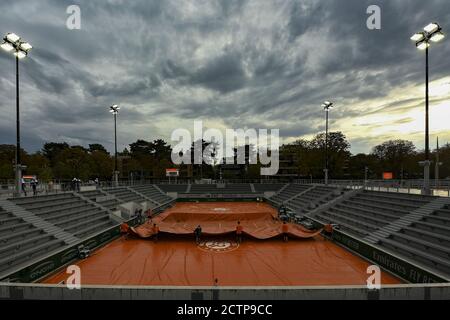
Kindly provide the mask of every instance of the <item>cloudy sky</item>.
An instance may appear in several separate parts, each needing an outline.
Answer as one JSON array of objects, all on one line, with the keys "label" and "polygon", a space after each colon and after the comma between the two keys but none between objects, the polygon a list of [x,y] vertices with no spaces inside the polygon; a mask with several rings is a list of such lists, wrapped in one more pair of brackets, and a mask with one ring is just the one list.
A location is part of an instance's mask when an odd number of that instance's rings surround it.
[{"label": "cloudy sky", "polygon": [[[331,114],[331,129],[345,132],[352,145],[352,152],[369,152],[374,145],[387,139],[400,138],[413,140],[419,148],[423,148],[424,112],[424,53],[416,50],[409,37],[430,22],[439,22],[444,30],[450,30],[450,0],[370,0],[84,0],[16,0],[0,2],[0,33],[15,32],[35,46],[30,56],[21,62],[21,98],[23,145],[30,151],[38,150],[45,141],[64,141],[74,144],[102,143],[112,151],[113,123],[107,107],[116,103],[122,106],[119,122],[119,141],[122,148],[139,138],[148,140],[163,138],[169,141],[172,131],[177,128],[192,129],[194,120],[202,120],[208,128],[280,128],[283,143],[302,137],[308,138],[324,129],[324,114],[320,107],[322,100],[329,99],[337,105]],[[450,140],[450,36],[441,43],[432,46],[430,53],[431,91],[431,128],[434,140],[438,135],[443,143]],[[15,142],[15,67],[13,58],[9,53],[0,52],[0,144]],[[370,30],[366,27],[367,7],[374,4],[381,6],[381,30]],[[68,30],[66,8],[73,3],[81,7],[81,30]]]}]

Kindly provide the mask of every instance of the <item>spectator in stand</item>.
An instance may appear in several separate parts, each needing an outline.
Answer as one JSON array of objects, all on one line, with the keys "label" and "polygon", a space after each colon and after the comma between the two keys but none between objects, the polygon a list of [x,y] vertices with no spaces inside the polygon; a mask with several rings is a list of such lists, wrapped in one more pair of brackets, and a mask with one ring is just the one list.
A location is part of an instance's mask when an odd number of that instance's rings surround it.
[{"label": "spectator in stand", "polygon": [[238,221],[236,229],[236,239],[238,244],[242,243],[243,226],[242,226],[240,221]]},{"label": "spectator in stand", "polygon": [[26,187],[26,183],[24,179],[22,177],[21,179],[21,183],[22,191],[25,195],[26,196],[27,196]]},{"label": "spectator in stand", "polygon": [[37,179],[33,179],[31,182],[32,192],[33,190],[33,196],[37,196],[37,186],[38,182]]},{"label": "spectator in stand", "polygon": [[283,240],[284,242],[288,242],[288,237],[289,227],[285,220],[282,226]]}]

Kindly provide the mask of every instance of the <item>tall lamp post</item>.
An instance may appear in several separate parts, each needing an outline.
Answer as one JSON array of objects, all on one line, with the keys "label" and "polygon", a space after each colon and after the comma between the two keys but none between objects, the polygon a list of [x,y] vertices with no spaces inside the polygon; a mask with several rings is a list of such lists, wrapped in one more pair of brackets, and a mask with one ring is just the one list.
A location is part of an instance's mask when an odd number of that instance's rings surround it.
[{"label": "tall lamp post", "polygon": [[424,179],[423,194],[427,195],[431,195],[430,180],[430,170],[431,162],[430,158],[429,135],[429,52],[430,42],[438,42],[442,40],[445,36],[442,32],[442,28],[436,23],[429,23],[422,31],[415,34],[410,39],[416,43],[416,47],[420,50],[425,50],[426,61],[425,65],[426,69],[425,80],[425,161],[420,163],[424,168]]},{"label": "tall lamp post", "polygon": [[326,122],[325,149],[325,167],[324,171],[325,179],[325,185],[328,185],[329,162],[328,155],[328,140],[329,120],[329,113],[330,111],[333,107],[333,103],[329,101],[325,101],[322,105],[325,111],[326,115]]},{"label": "tall lamp post", "polygon": [[440,166],[444,165],[442,164],[444,163],[440,162],[439,155],[440,151],[439,142],[439,138],[437,138],[437,143],[436,156],[435,173],[435,187],[438,188],[440,187],[439,182],[439,172]]},{"label": "tall lamp post", "polygon": [[17,137],[16,146],[15,173],[15,190],[16,196],[21,196],[21,191],[22,169],[24,169],[21,163],[21,156],[20,152],[21,148],[20,141],[20,114],[19,93],[20,95],[19,86],[19,60],[25,58],[28,54],[32,47],[28,42],[22,41],[21,37],[13,33],[8,33],[3,39],[3,41],[0,46],[4,51],[8,52],[12,52],[16,58],[16,139]]},{"label": "tall lamp post", "polygon": [[114,118],[114,126],[115,146],[115,153],[114,168],[113,183],[116,188],[119,184],[119,182],[118,175],[119,177],[118,167],[117,148],[117,116],[119,112],[120,108],[118,105],[114,105],[110,107],[110,112],[113,114]]}]

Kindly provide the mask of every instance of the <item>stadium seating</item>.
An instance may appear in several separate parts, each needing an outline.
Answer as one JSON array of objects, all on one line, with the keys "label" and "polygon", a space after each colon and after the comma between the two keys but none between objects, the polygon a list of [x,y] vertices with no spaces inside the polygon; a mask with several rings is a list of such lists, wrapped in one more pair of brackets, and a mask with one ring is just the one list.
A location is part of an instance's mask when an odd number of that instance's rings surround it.
[{"label": "stadium seating", "polygon": [[437,210],[430,215],[424,217],[419,221],[412,223],[410,226],[402,228],[399,232],[394,232],[386,239],[380,240],[378,244],[393,251],[401,254],[428,267],[439,270],[445,274],[450,276],[450,206]]},{"label": "stadium seating", "polygon": [[413,195],[369,191],[365,191],[337,204],[327,210],[316,215],[316,217],[328,223],[338,223],[342,229],[357,236],[364,237],[398,219],[424,205],[430,202],[432,198]]},{"label": "stadium seating", "polygon": [[94,190],[96,191],[89,191],[81,192],[82,195],[87,198],[110,210],[117,210],[117,207],[123,202],[114,197],[110,198],[99,190]]},{"label": "stadium seating", "polygon": [[225,188],[218,188],[219,192],[225,194],[249,194],[253,193],[252,189],[250,184],[227,184],[226,183]]},{"label": "stadium seating", "polygon": [[164,192],[167,193],[186,193],[188,189],[188,185],[184,184],[161,184],[157,186]]},{"label": "stadium seating", "polygon": [[215,184],[193,184],[189,193],[192,194],[252,194],[253,192],[250,184],[227,184],[223,187],[219,187]]},{"label": "stadium seating", "polygon": [[287,184],[254,184],[255,191],[258,193],[271,192],[278,192]]},{"label": "stadium seating", "polygon": [[281,204],[290,199],[306,191],[313,187],[310,185],[290,184],[280,192],[274,196],[269,199],[273,201],[276,203]]},{"label": "stadium seating", "polygon": [[96,190],[92,190],[94,191],[84,191],[79,193],[92,201],[96,201],[96,198],[100,197],[104,197],[106,195],[101,192],[102,191]]},{"label": "stadium seating", "polygon": [[0,207],[0,273],[4,271],[54,251],[66,245],[62,240],[59,240],[28,223],[16,217],[11,213],[7,212]]},{"label": "stadium seating", "polygon": [[113,195],[125,203],[130,202],[134,202],[139,203],[143,202],[148,201],[147,199],[125,187],[119,187],[117,188],[112,188],[102,189],[106,192]]},{"label": "stadium seating", "polygon": [[142,194],[157,204],[164,204],[168,202],[173,200],[173,199],[165,194],[164,194],[153,185],[144,185],[140,186],[133,186],[132,189]]},{"label": "stadium seating", "polygon": [[315,186],[315,187],[286,202],[286,206],[296,212],[296,214],[304,214],[309,212],[319,206],[325,204],[341,195],[341,191],[337,188],[333,187],[321,186]]},{"label": "stadium seating", "polygon": [[14,203],[29,211],[35,215],[79,238],[83,239],[98,232],[114,225],[113,221],[109,219],[109,215],[107,211],[98,208],[71,193],[59,194],[39,197],[27,198],[18,198],[13,200]]}]

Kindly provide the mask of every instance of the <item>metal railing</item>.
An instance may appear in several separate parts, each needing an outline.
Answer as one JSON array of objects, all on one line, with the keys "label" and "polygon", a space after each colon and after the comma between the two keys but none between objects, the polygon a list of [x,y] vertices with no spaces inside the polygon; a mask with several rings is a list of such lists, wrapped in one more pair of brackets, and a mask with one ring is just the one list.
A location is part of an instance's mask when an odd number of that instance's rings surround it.
[{"label": "metal railing", "polygon": [[[329,185],[343,188],[356,189],[364,188],[371,191],[390,192],[413,194],[422,194],[423,180],[366,180],[329,180]],[[54,181],[47,183],[39,183],[36,190],[38,195],[43,195],[63,193],[77,191],[78,185],[74,185],[71,181]],[[212,181],[212,184],[220,183],[233,184],[281,184],[285,183],[312,184],[324,185],[325,180],[304,179],[300,179],[292,181],[288,181],[272,179],[260,179],[256,180],[234,180]],[[185,180],[172,181],[166,180],[123,180],[119,182],[119,187],[135,186],[155,184],[164,185],[173,185],[188,184],[189,182]],[[434,196],[450,197],[450,179],[444,179],[437,182],[435,180],[430,184]],[[15,196],[14,183],[9,184],[4,184],[0,185],[0,197],[6,198]],[[89,186],[93,187],[108,188],[115,187],[114,183],[110,181],[104,181],[97,183],[91,181],[80,183],[79,188]],[[33,196],[33,191],[30,185],[26,185],[27,196]],[[195,184],[196,181],[192,181],[191,184]],[[21,194],[22,198],[25,195]]]}]

